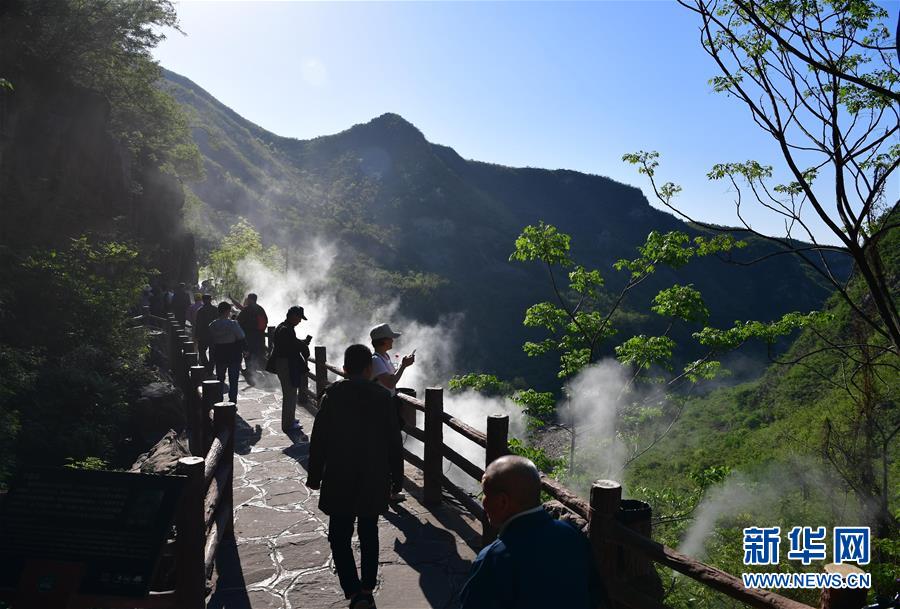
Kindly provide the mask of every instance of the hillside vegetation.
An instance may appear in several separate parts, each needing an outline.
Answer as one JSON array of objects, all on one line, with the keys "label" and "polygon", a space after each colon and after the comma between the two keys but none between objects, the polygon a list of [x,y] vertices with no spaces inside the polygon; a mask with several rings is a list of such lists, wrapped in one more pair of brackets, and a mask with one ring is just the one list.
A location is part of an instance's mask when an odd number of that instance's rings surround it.
[{"label": "hillside vegetation", "polygon": [[[525,357],[520,344],[537,336],[520,325],[525,309],[542,298],[546,288],[544,271],[509,263],[512,244],[524,226],[544,221],[573,236],[573,256],[604,273],[612,293],[627,280],[611,270],[615,260],[631,257],[650,231],[682,230],[692,236],[710,234],[651,207],[638,189],[602,177],[571,171],[505,167],[463,159],[449,147],[429,143],[419,130],[396,114],[386,114],[340,133],[305,141],[279,137],[245,120],[188,79],[167,71],[164,85],[189,113],[195,140],[204,157],[206,179],[192,185],[185,212],[189,224],[197,235],[201,259],[241,216],[258,228],[264,241],[288,251],[289,263],[302,266],[316,237],[338,245],[341,256],[333,272],[336,290],[353,289],[359,299],[373,301],[399,296],[405,316],[433,323],[441,314],[464,311],[467,331],[460,336],[459,352],[468,370],[490,371],[506,378],[523,378],[542,389],[554,387],[552,365]],[[635,302],[648,302],[661,287],[674,283],[693,284],[710,303],[712,324],[725,325],[736,319],[773,319],[791,310],[809,311],[818,308],[829,294],[819,279],[794,260],[780,258],[742,269],[711,257],[677,271],[662,270],[635,293]],[[622,327],[622,334],[661,331],[658,321],[647,315],[633,315]],[[771,251],[771,246],[753,238],[740,255],[749,260]],[[845,273],[850,270],[836,255],[836,267]]]},{"label": "hillside vegetation", "polygon": [[[789,349],[758,379],[732,387],[724,387],[689,401],[679,422],[665,438],[635,464],[626,478],[629,491],[653,503],[659,525],[655,532],[669,544],[678,545],[691,538],[691,529],[706,533],[687,549],[708,557],[711,563],[733,573],[743,570],[740,539],[742,527],[780,525],[783,531],[798,525],[821,526],[870,525],[875,537],[872,565],[866,568],[874,574],[877,592],[885,599],[896,595],[900,561],[900,443],[896,442],[900,428],[900,367],[895,354],[879,350],[888,342],[860,320],[837,294],[829,299],[821,321],[800,333]],[[728,606],[728,602],[691,583],[681,582],[672,596],[677,606]],[[892,229],[881,244],[880,253],[889,282],[896,287],[900,273],[900,230]],[[856,277],[848,285],[852,295],[861,297],[866,286]],[[793,593],[796,598],[815,605],[815,593]],[[798,570],[798,563],[784,560],[777,570]]]}]

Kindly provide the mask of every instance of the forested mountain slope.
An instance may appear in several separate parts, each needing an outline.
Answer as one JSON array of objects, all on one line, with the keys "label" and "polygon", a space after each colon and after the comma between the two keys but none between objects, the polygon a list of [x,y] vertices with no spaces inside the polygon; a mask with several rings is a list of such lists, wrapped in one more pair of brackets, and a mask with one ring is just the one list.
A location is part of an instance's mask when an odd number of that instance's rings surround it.
[{"label": "forested mountain slope", "polygon": [[[514,241],[524,226],[543,220],[572,235],[574,258],[601,271],[612,288],[624,281],[611,266],[618,258],[631,257],[650,231],[683,230],[695,236],[702,232],[650,206],[640,190],[603,177],[570,171],[507,167],[462,159],[452,148],[430,143],[418,129],[397,114],[386,114],[337,134],[304,141],[277,136],[243,119],[188,79],[166,71],[164,86],[191,114],[194,137],[205,158],[206,179],[191,186],[196,198],[189,197],[189,222],[197,234],[202,252],[239,217],[247,217],[261,232],[264,240],[297,251],[291,258],[299,259],[314,236],[322,236],[342,247],[340,278],[371,295],[401,295],[405,314],[431,322],[442,313],[465,312],[467,324],[461,348],[468,369],[483,369],[549,386],[553,375],[553,362],[528,359],[519,346],[530,334],[520,325],[525,307],[550,296],[545,270],[509,263]],[[749,267],[738,267],[716,259],[697,260],[678,272],[662,270],[634,297],[643,309],[658,289],[673,282],[692,283],[704,294],[712,314],[711,323],[725,325],[736,319],[772,319],[788,311],[817,309],[829,294],[822,284],[792,257],[780,257]],[[653,331],[655,320],[634,316],[622,331]],[[753,242],[739,254],[747,260],[771,251],[766,243]]]}]

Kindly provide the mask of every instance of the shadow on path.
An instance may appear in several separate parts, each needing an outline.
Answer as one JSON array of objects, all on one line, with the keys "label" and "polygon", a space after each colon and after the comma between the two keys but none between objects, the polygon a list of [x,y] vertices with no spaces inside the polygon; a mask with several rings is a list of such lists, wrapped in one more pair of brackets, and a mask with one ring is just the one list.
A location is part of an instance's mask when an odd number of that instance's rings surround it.
[{"label": "shadow on path", "polygon": [[[428,521],[423,521],[400,505],[392,505],[391,510],[384,517],[403,534],[404,539],[396,538],[393,542],[393,551],[401,561],[415,572],[416,581],[390,582],[391,577],[402,577],[402,573],[391,573],[388,566],[384,569],[385,589],[383,596],[390,596],[390,587],[417,587],[428,607],[444,609],[458,606],[460,590],[471,568],[471,561],[460,556],[456,538],[453,533]],[[387,598],[379,598],[380,604],[386,604]]]},{"label": "shadow on path", "polygon": [[262,427],[258,424],[251,427],[241,416],[238,412],[235,422],[235,447],[234,449],[237,454],[244,455],[248,454],[250,450],[262,437]]},{"label": "shadow on path", "polygon": [[246,589],[246,585],[236,543],[233,537],[229,536],[223,539],[217,553],[216,560],[216,568],[217,576],[215,590],[207,604],[207,609],[252,609],[252,605]]}]

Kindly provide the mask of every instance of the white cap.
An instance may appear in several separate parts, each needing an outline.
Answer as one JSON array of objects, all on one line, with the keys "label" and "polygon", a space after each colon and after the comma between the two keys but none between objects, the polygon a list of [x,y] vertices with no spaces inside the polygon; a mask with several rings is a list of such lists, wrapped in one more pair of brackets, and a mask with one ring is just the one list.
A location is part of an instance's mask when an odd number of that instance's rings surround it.
[{"label": "white cap", "polygon": [[401,336],[401,333],[393,331],[389,325],[386,323],[373,327],[370,332],[370,337],[372,341],[385,338],[397,338]]}]

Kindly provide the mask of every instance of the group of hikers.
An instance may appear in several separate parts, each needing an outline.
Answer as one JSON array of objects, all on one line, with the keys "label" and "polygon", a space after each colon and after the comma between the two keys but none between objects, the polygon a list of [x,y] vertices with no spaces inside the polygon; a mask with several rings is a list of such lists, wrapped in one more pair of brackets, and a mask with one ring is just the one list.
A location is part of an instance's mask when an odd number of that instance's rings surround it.
[{"label": "group of hikers", "polygon": [[[238,380],[244,363],[244,371],[249,382],[253,382],[254,374],[265,367],[267,363],[266,333],[268,326],[268,317],[263,307],[258,304],[257,294],[249,293],[241,304],[232,297],[213,305],[212,294],[195,292],[192,297],[185,283],[181,283],[170,290],[145,286],[142,294],[141,305],[150,307],[150,313],[161,316],[170,313],[183,325],[190,328],[197,350],[200,364],[211,371],[215,369],[216,376],[227,390],[229,401],[237,403],[238,391]],[[307,349],[303,360],[309,358]],[[302,307],[297,307],[303,317]],[[234,319],[235,308],[238,312]],[[293,425],[293,418],[288,427]]]},{"label": "group of hikers", "polygon": [[[329,385],[321,397],[310,436],[306,486],[319,492],[319,508],[329,516],[328,538],[339,583],[351,609],[374,609],[379,557],[378,519],[392,503],[404,500],[400,403],[396,394],[409,391],[397,386],[406,369],[415,364],[415,351],[404,357],[396,367],[388,354],[401,334],[384,322],[370,329],[371,348],[362,344],[353,344],[344,351],[343,368],[346,378]],[[609,605],[585,535],[572,525],[553,519],[542,507],[540,473],[532,462],[522,456],[506,455],[489,464],[482,479],[483,508],[498,538],[479,553],[459,596],[462,609],[522,609],[554,607],[593,609]],[[303,306],[292,305],[275,331],[271,351],[266,353],[265,336],[268,318],[252,292],[242,303],[223,301],[213,306],[210,294],[197,294],[194,303],[172,297],[172,308],[185,304],[184,319],[190,322],[202,365],[215,365],[217,379],[224,383],[227,374],[228,400],[237,403],[237,387],[242,357],[249,371],[264,369],[278,375],[282,390],[282,430],[291,435],[303,428],[295,417],[300,388],[305,386],[311,336],[296,338],[296,327],[306,318]],[[360,563],[358,570],[351,543],[355,529],[359,539]]]},{"label": "group of hikers", "polygon": [[[347,378],[330,385],[321,397],[310,439],[306,486],[320,491],[319,508],[329,516],[328,537],[339,582],[351,609],[373,609],[379,559],[378,518],[387,511],[403,472],[397,408],[391,393],[404,368],[413,364],[413,356],[405,357],[400,368],[392,372],[385,354],[399,335],[384,323],[370,332],[375,353],[365,345],[355,343],[345,350],[343,368]],[[497,539],[479,552],[459,597],[461,609],[544,609],[554,607],[570,609],[594,609],[608,606],[586,536],[572,525],[552,518],[542,505],[540,472],[529,459],[508,454],[489,464],[482,479],[483,497],[482,503],[490,525],[498,531]],[[355,528],[359,539],[360,560],[359,571],[350,542]],[[400,462],[399,478],[395,467]]]},{"label": "group of hikers", "polygon": [[[404,357],[396,368],[388,355],[400,333],[381,323],[369,331],[372,349],[360,343],[349,346],[344,353],[343,368],[346,378],[328,386],[321,397],[310,438],[306,486],[320,492],[319,508],[329,516],[328,537],[339,582],[351,609],[374,609],[379,557],[378,519],[394,501],[402,500],[403,467],[400,408],[397,385],[405,369],[415,364],[415,351]],[[498,531],[496,540],[480,551],[459,597],[461,609],[542,609],[556,606],[571,609],[592,609],[609,606],[586,536],[572,525],[554,519],[542,507],[540,474],[533,462],[523,457],[508,454],[489,464],[482,479],[483,505],[490,525]],[[351,543],[355,528],[358,537],[360,558],[358,570]]]}]

